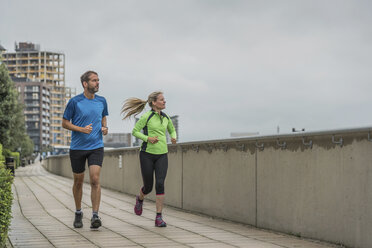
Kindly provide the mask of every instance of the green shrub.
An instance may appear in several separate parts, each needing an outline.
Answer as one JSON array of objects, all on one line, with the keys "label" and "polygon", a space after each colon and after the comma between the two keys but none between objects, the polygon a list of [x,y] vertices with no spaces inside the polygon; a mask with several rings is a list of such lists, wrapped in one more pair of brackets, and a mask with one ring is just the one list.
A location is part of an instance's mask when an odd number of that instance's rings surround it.
[{"label": "green shrub", "polygon": [[13,176],[11,175],[10,170],[5,169],[5,165],[0,165],[0,247],[5,247],[5,243],[7,239],[8,231],[11,221],[11,208],[13,197],[11,189],[11,187],[13,180]]}]

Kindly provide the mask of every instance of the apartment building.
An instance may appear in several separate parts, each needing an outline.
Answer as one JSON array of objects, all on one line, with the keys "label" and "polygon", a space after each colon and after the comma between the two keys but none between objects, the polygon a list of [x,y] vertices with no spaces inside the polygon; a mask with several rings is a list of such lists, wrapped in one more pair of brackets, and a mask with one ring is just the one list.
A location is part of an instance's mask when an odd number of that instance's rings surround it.
[{"label": "apartment building", "polygon": [[24,109],[25,121],[27,133],[34,142],[34,152],[41,152],[43,147],[48,147],[50,144],[50,87],[44,83],[36,81],[32,81],[26,78],[14,78],[16,88],[19,93],[19,99],[24,105]]},{"label": "apartment building", "polygon": [[49,116],[50,114],[49,139],[50,142],[48,146],[64,146],[69,145],[70,134],[62,128],[62,118],[66,100],[65,71],[65,55],[61,53],[40,50],[40,46],[36,44],[24,42],[15,43],[15,52],[3,52],[3,62],[7,67],[10,75],[13,81],[31,82],[40,83],[49,89]]},{"label": "apartment building", "polygon": [[[65,96],[64,107],[66,106],[68,102],[72,97],[76,96],[76,88],[66,87],[65,88]],[[62,142],[66,145],[70,145],[71,141],[71,136],[72,132],[66,129],[63,129],[63,135],[64,141]],[[63,110],[64,112],[64,109]]]},{"label": "apartment building", "polygon": [[[0,43],[0,57],[6,50]],[[1,60],[0,62],[1,64]]]}]

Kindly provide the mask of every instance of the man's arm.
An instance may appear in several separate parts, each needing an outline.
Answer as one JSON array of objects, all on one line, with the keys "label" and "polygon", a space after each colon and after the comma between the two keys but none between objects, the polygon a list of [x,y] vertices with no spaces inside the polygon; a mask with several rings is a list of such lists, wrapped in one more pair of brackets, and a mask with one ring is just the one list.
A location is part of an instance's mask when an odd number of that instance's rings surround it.
[{"label": "man's arm", "polygon": [[101,130],[103,135],[107,135],[108,131],[107,123],[107,119],[105,115],[102,119],[102,126]]},{"label": "man's arm", "polygon": [[90,124],[84,127],[81,127],[74,125],[69,121],[63,118],[62,123],[62,127],[69,130],[74,131],[81,132],[86,134],[90,134],[92,130],[92,124]]}]

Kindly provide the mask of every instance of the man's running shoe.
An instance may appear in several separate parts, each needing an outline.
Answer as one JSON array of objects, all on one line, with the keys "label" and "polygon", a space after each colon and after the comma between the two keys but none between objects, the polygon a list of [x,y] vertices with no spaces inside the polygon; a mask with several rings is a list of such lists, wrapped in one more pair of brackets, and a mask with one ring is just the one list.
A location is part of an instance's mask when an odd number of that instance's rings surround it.
[{"label": "man's running shoe", "polygon": [[99,216],[94,214],[91,219],[91,224],[90,228],[92,229],[96,229],[100,227],[102,225],[101,221],[102,220],[98,217]]},{"label": "man's running shoe", "polygon": [[136,196],[136,203],[134,209],[134,211],[136,215],[140,215],[142,214],[143,206],[143,201],[141,202],[140,203],[139,196]]},{"label": "man's running shoe", "polygon": [[83,226],[82,217],[83,219],[83,214],[82,212],[80,213],[75,213],[75,217],[73,225],[76,228],[82,228]]},{"label": "man's running shoe", "polygon": [[163,221],[162,216],[157,216],[155,220],[155,226],[158,227],[166,227],[166,222]]}]

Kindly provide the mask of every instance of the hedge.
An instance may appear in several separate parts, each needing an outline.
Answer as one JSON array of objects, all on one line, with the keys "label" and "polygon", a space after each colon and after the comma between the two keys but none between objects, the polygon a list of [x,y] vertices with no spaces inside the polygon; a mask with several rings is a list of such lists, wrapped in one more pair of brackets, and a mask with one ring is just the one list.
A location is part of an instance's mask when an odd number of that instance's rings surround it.
[{"label": "hedge", "polygon": [[[10,170],[6,169],[4,164],[3,161],[0,161],[0,247],[5,247],[5,244],[7,239],[8,233],[8,229],[10,225],[11,221],[11,209],[13,197],[11,187],[13,181],[13,177],[11,174]],[[1,144],[0,147],[2,148]]]}]

